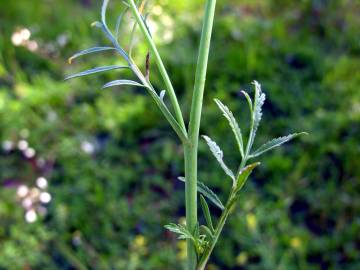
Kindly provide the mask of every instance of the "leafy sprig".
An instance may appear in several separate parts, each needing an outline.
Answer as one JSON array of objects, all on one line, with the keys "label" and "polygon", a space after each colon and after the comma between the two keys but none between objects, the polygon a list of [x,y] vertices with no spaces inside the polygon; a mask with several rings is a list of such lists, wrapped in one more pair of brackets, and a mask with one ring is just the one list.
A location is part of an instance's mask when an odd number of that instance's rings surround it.
[{"label": "leafy sprig", "polygon": [[212,234],[209,246],[204,252],[198,264],[198,269],[203,270],[213,249],[229,215],[231,209],[235,206],[241,191],[250,175],[252,172],[260,163],[256,162],[246,166],[247,160],[257,157],[301,135],[308,134],[304,132],[291,134],[286,136],[274,139],[264,144],[256,150],[252,152],[252,148],[255,140],[257,130],[260,124],[263,112],[262,110],[266,97],[262,91],[261,86],[256,80],[253,83],[255,89],[254,100],[253,102],[251,98],[245,91],[242,91],[248,103],[251,115],[250,129],[245,149],[243,137],[241,130],[233,114],[228,107],[223,104],[220,100],[215,99],[215,102],[228,122],[237,143],[241,160],[237,174],[235,175],[229,167],[224,163],[223,156],[224,158],[223,152],[217,144],[207,136],[203,136],[211,152],[227,176],[228,176],[232,179],[233,185],[228,197],[227,203],[215,228],[211,229],[213,225],[209,208],[206,203],[205,198],[201,196],[200,198],[207,226]]},{"label": "leafy sprig", "polygon": [[[108,66],[98,67],[68,76],[64,79],[71,79],[117,69],[130,69],[138,80],[136,81],[129,79],[119,79],[106,83],[102,88],[107,88],[117,86],[123,86],[125,85],[145,88],[153,99],[160,110],[182,142],[187,142],[187,133],[177,99],[169,77],[163,64],[160,56],[154,43],[148,26],[146,22],[146,16],[143,16],[144,6],[144,0],[139,7],[135,4],[134,0],[127,0],[122,2],[126,5],[124,10],[119,16],[117,20],[115,29],[113,34],[106,21],[106,11],[110,0],[104,0],[101,9],[101,20],[93,23],[92,26],[100,28],[110,42],[112,46],[106,46],[94,47],[80,51],[69,58],[69,64],[78,57],[94,53],[108,51],[112,50],[117,52],[126,63],[124,66]],[[169,96],[175,113],[175,117],[164,102],[165,90],[163,90],[158,94],[149,79],[148,74],[144,75],[131,57],[135,46],[134,37],[137,27],[141,29],[147,40],[149,48],[152,52],[159,67],[160,72],[168,89]],[[120,45],[119,40],[121,27],[125,14],[130,11],[135,20],[133,26],[130,36],[129,52],[126,52],[124,48]]]}]

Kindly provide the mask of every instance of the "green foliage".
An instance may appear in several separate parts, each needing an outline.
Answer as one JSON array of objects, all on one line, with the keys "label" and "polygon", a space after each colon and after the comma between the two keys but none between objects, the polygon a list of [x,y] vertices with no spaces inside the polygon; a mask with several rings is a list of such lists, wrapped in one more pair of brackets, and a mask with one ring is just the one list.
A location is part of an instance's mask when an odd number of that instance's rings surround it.
[{"label": "green foliage", "polygon": [[[171,137],[172,133],[156,108],[140,89],[100,91],[104,81],[118,80],[116,72],[109,72],[63,83],[65,75],[97,66],[122,65],[112,50],[74,61],[74,66],[68,66],[64,60],[76,50],[106,43],[101,34],[89,25],[99,12],[99,1],[48,1],[43,5],[36,5],[31,1],[0,1],[0,128],[1,146],[7,139],[15,144],[24,138],[48,164],[46,174],[53,199],[46,216],[31,224],[24,222],[24,210],[16,198],[16,189],[5,185],[12,179],[31,185],[40,174],[20,152],[0,150],[0,269],[67,269],[78,268],[70,254],[88,268],[105,269],[183,269],[182,247],[158,225],[183,218],[183,186],[175,178],[184,174],[181,163],[182,152]],[[268,97],[263,109],[265,115],[254,145],[254,151],[270,138],[276,138],[285,131],[306,130],[312,135],[270,152],[244,187],[246,197],[241,192],[237,204],[238,210],[229,218],[209,266],[214,269],[359,269],[359,189],[360,169],[358,165],[360,84],[359,3],[355,1],[227,1],[220,1],[213,39],[201,134],[210,134],[222,146],[228,167],[234,168],[239,157],[238,148],[228,125],[212,100],[216,97],[229,107],[238,120],[246,142],[248,131],[245,125],[247,101],[239,92],[249,87],[248,82],[256,78],[261,82]],[[189,108],[189,97],[183,93],[191,91],[200,16],[189,15],[198,13],[203,1],[162,1],[162,11],[150,14],[148,23],[153,35],[159,42],[164,61],[171,71],[174,86],[180,93],[180,100],[185,113]],[[229,186],[204,142],[200,145],[199,178],[224,199]],[[12,34],[23,27],[29,28],[40,49],[32,52],[25,46],[14,46],[11,42]],[[107,20],[115,23],[124,6],[118,1],[111,1]],[[144,71],[147,48],[139,41],[135,57]],[[156,89],[165,89],[158,72],[152,69],[151,78]],[[80,148],[84,141],[92,143],[97,151],[89,155]],[[121,27],[120,36],[129,35],[128,29]],[[129,70],[121,70],[126,76],[131,77]],[[214,206],[209,203],[210,211],[217,213]],[[124,23],[130,18],[123,16]]]}]

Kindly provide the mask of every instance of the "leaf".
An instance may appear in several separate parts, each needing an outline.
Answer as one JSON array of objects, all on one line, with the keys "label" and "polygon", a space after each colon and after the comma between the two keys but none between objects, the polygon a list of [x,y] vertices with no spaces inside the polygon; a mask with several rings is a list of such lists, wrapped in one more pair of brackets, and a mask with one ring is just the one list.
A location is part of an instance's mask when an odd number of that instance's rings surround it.
[{"label": "leaf", "polygon": [[212,234],[214,233],[214,229],[213,225],[209,208],[207,203],[205,199],[201,194],[200,196],[200,200],[202,208],[206,222],[212,233]]},{"label": "leaf", "polygon": [[68,62],[71,64],[74,59],[84,55],[90,54],[96,52],[106,51],[111,50],[117,50],[113,47],[93,47],[79,52],[75,54],[68,59]]},{"label": "leaf", "polygon": [[256,81],[254,81],[253,84],[255,87],[254,107],[253,108],[253,127],[251,131],[250,142],[250,150],[255,138],[257,130],[259,126],[262,116],[262,107],[265,101],[266,97],[264,93],[263,93],[261,89],[261,85]]},{"label": "leaf", "polygon": [[216,99],[214,99],[215,102],[219,108],[223,113],[223,114],[228,121],[230,126],[231,127],[234,134],[242,157],[244,156],[243,141],[241,130],[237,122],[232,113],[227,106],[224,105],[220,100]]},{"label": "leaf", "polygon": [[247,101],[250,111],[252,112],[253,108],[252,105],[253,107],[252,102],[252,100],[248,93],[244,91],[241,91],[242,93],[245,97]]},{"label": "leaf", "polygon": [[100,22],[94,22],[90,25],[93,26],[100,28],[113,45],[115,50],[127,61],[125,62],[129,62],[129,57],[122,47],[121,49],[119,44],[115,38],[112,34],[107,26]]},{"label": "leaf", "polygon": [[239,173],[237,177],[235,192],[236,193],[237,193],[241,190],[248,178],[251,173],[254,169],[256,167],[261,164],[258,162],[251,164],[243,168]]},{"label": "leaf", "polygon": [[109,1],[110,0],[103,0],[103,2],[101,10],[101,20],[104,26],[107,28],[106,21],[106,12]]},{"label": "leaf", "polygon": [[309,133],[303,132],[299,133],[296,133],[292,134],[282,137],[276,138],[266,143],[261,146],[250,155],[249,158],[253,158],[261,155],[266,152],[271,150],[301,135],[306,135]]},{"label": "leaf", "polygon": [[212,139],[205,135],[201,136],[205,139],[211,151],[217,160],[224,171],[228,176],[232,178],[233,181],[235,181],[235,177],[233,173],[226,165],[223,160],[223,153],[219,146],[217,145],[215,141],[211,140]]},{"label": "leaf", "polygon": [[164,226],[166,229],[170,231],[179,235],[178,238],[179,239],[190,239],[194,241],[195,243],[195,240],[193,236],[188,230],[185,225],[179,224],[170,223],[170,224]]},{"label": "leaf", "polygon": [[119,66],[115,65],[113,66],[109,66],[99,67],[87,70],[73,75],[68,76],[64,79],[66,80],[78,77],[89,75],[96,73],[112,70],[117,69],[129,68],[126,66]]},{"label": "leaf", "polygon": [[[197,188],[199,193],[200,193],[208,199],[215,205],[221,209],[222,210],[226,209],[225,208],[221,201],[215,193],[203,183],[199,181],[197,181]],[[179,180],[183,182],[187,182],[186,181],[184,177],[178,177]]]},{"label": "leaf", "polygon": [[127,80],[115,80],[106,84],[102,87],[103,89],[105,88],[114,87],[112,86],[126,85],[130,85],[134,86],[145,87],[145,86],[135,81]]},{"label": "leaf", "polygon": [[207,226],[203,225],[201,225],[200,228],[201,229],[203,230],[207,237],[211,240],[213,237],[214,236],[212,231]]},{"label": "leaf", "polygon": [[167,91],[163,90],[160,92],[159,98],[160,98],[163,103],[164,101],[164,99],[166,92]]}]

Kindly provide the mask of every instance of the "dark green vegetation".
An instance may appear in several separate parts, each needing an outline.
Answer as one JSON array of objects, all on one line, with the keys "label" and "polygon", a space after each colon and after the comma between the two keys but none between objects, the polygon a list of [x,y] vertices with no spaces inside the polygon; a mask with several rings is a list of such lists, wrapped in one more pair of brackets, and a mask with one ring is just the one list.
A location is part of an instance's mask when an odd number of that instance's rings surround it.
[{"label": "dark green vegetation", "polygon": [[[95,1],[38,1],[0,1],[0,140],[3,145],[0,154],[0,269],[181,269],[183,247],[174,248],[175,238],[161,226],[171,221],[176,222],[184,216],[183,201],[183,183],[175,179],[183,173],[182,155],[174,134],[149,97],[142,90],[122,87],[100,91],[104,82],[119,78],[124,71],[115,71],[66,83],[62,81],[66,75],[100,65],[122,65],[121,61],[110,52],[76,60],[72,67],[65,61],[73,52],[106,42],[99,30],[88,26],[98,15],[100,4]],[[231,108],[240,123],[248,123],[247,103],[239,91],[253,89],[248,83],[255,79],[260,81],[268,97],[264,107],[264,119],[257,140],[260,144],[271,138],[299,130],[307,130],[311,135],[263,156],[261,165],[248,181],[236,211],[228,221],[208,269],[360,269],[360,167],[359,162],[360,106],[360,31],[360,2],[353,0],[315,1],[219,1],[214,32],[201,133],[213,136],[223,149],[229,166],[236,165],[237,150],[232,135],[212,99],[216,96]],[[189,97],[180,93],[190,93],[194,75],[199,21],[202,1],[160,1],[163,10],[156,8],[152,17],[162,44],[160,48],[185,112],[189,110]],[[30,225],[24,218],[25,211],[16,195],[18,184],[34,187],[38,176],[47,177],[52,201],[45,205],[48,213]],[[224,195],[230,184],[217,166],[203,141],[200,146],[200,180]],[[30,39],[40,46],[33,52],[28,49],[37,47],[28,40],[15,47],[11,36],[26,26],[32,33]],[[27,158],[18,150],[7,151],[12,141],[16,148],[19,140],[26,140],[36,152],[35,158]],[[141,44],[134,55],[138,62],[145,62],[146,50]],[[122,5],[111,5],[108,16],[114,22]],[[153,83],[160,82],[156,73],[150,73]],[[19,148],[26,148],[23,141]]]}]

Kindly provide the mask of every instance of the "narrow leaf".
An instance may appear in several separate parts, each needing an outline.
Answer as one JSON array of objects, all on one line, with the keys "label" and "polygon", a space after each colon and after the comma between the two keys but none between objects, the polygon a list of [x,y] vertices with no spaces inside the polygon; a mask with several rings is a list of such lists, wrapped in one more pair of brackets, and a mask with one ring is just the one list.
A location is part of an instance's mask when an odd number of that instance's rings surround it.
[{"label": "narrow leaf", "polygon": [[124,0],[122,2],[122,3],[129,8],[130,8],[130,5]]},{"label": "narrow leaf", "polygon": [[159,96],[162,102],[164,102],[164,99],[166,92],[167,91],[163,90],[161,91]]},{"label": "narrow leaf", "polygon": [[213,237],[214,232],[211,231],[210,228],[206,227],[208,226],[202,225],[201,224],[200,229],[201,229],[203,230],[207,237],[211,240]]},{"label": "narrow leaf", "polygon": [[106,12],[109,1],[110,0],[103,0],[103,2],[101,12],[101,19],[102,23],[106,26]]},{"label": "narrow leaf", "polygon": [[84,55],[90,54],[96,52],[106,51],[111,50],[117,50],[113,47],[93,47],[79,52],[75,54],[67,60],[71,64],[74,59]]},{"label": "narrow leaf", "polygon": [[235,177],[233,173],[226,165],[223,160],[223,153],[219,146],[217,145],[215,141],[212,140],[212,139],[205,135],[203,135],[203,137],[206,141],[212,153],[215,157],[224,171],[228,176],[232,178],[233,181],[235,181]]},{"label": "narrow leaf", "polygon": [[251,164],[242,169],[239,173],[237,177],[235,192],[237,193],[241,190],[249,176],[254,169],[256,167],[261,164],[258,162]]},{"label": "narrow leaf", "polygon": [[107,37],[111,42],[119,54],[128,62],[129,62],[129,57],[122,47],[121,48],[116,39],[111,32],[108,27],[104,22],[100,22],[96,21],[97,22],[92,23],[92,27],[93,26],[100,28]]},{"label": "narrow leaf", "polygon": [[[197,186],[198,192],[208,199],[216,206],[222,210],[226,209],[225,208],[221,201],[215,193],[203,183],[199,181],[197,181]],[[184,177],[178,177],[179,180],[183,182],[187,182],[186,181]]]},{"label": "narrow leaf", "polygon": [[214,229],[213,225],[209,208],[207,203],[205,199],[201,194],[200,196],[200,200],[202,208],[206,222],[212,233],[214,233]]},{"label": "narrow leaf", "polygon": [[111,82],[110,82],[106,84],[102,87],[103,89],[105,88],[114,87],[112,86],[126,85],[130,85],[134,86],[145,87],[145,86],[137,82],[129,80],[116,80]]},{"label": "narrow leaf", "polygon": [[231,127],[234,134],[242,157],[244,156],[243,141],[241,130],[237,122],[232,113],[227,106],[224,105],[220,100],[216,99],[214,99],[215,102],[219,108],[222,112],[224,116],[228,121],[230,126]]},{"label": "narrow leaf", "polygon": [[253,109],[252,105],[253,107],[252,102],[252,100],[248,93],[244,91],[241,91],[242,93],[245,97],[247,101],[250,111],[251,113]]},{"label": "narrow leaf", "polygon": [[263,93],[261,89],[261,85],[256,81],[254,81],[253,84],[255,87],[255,93],[253,111],[253,127],[251,131],[250,142],[250,149],[253,144],[256,134],[258,128],[262,117],[262,107],[265,101],[266,97],[264,93]]},{"label": "narrow leaf", "polygon": [[87,70],[73,75],[71,75],[65,78],[65,80],[71,79],[73,78],[80,77],[93,74],[96,73],[103,72],[111,70],[118,69],[129,68],[126,66],[119,66],[115,65],[113,66],[109,66],[99,67]]},{"label": "narrow leaf", "polygon": [[271,150],[301,135],[307,135],[307,133],[306,132],[302,132],[300,133],[296,133],[292,134],[282,137],[276,138],[266,143],[261,146],[251,154],[249,158],[253,158],[261,155],[266,152]]}]

